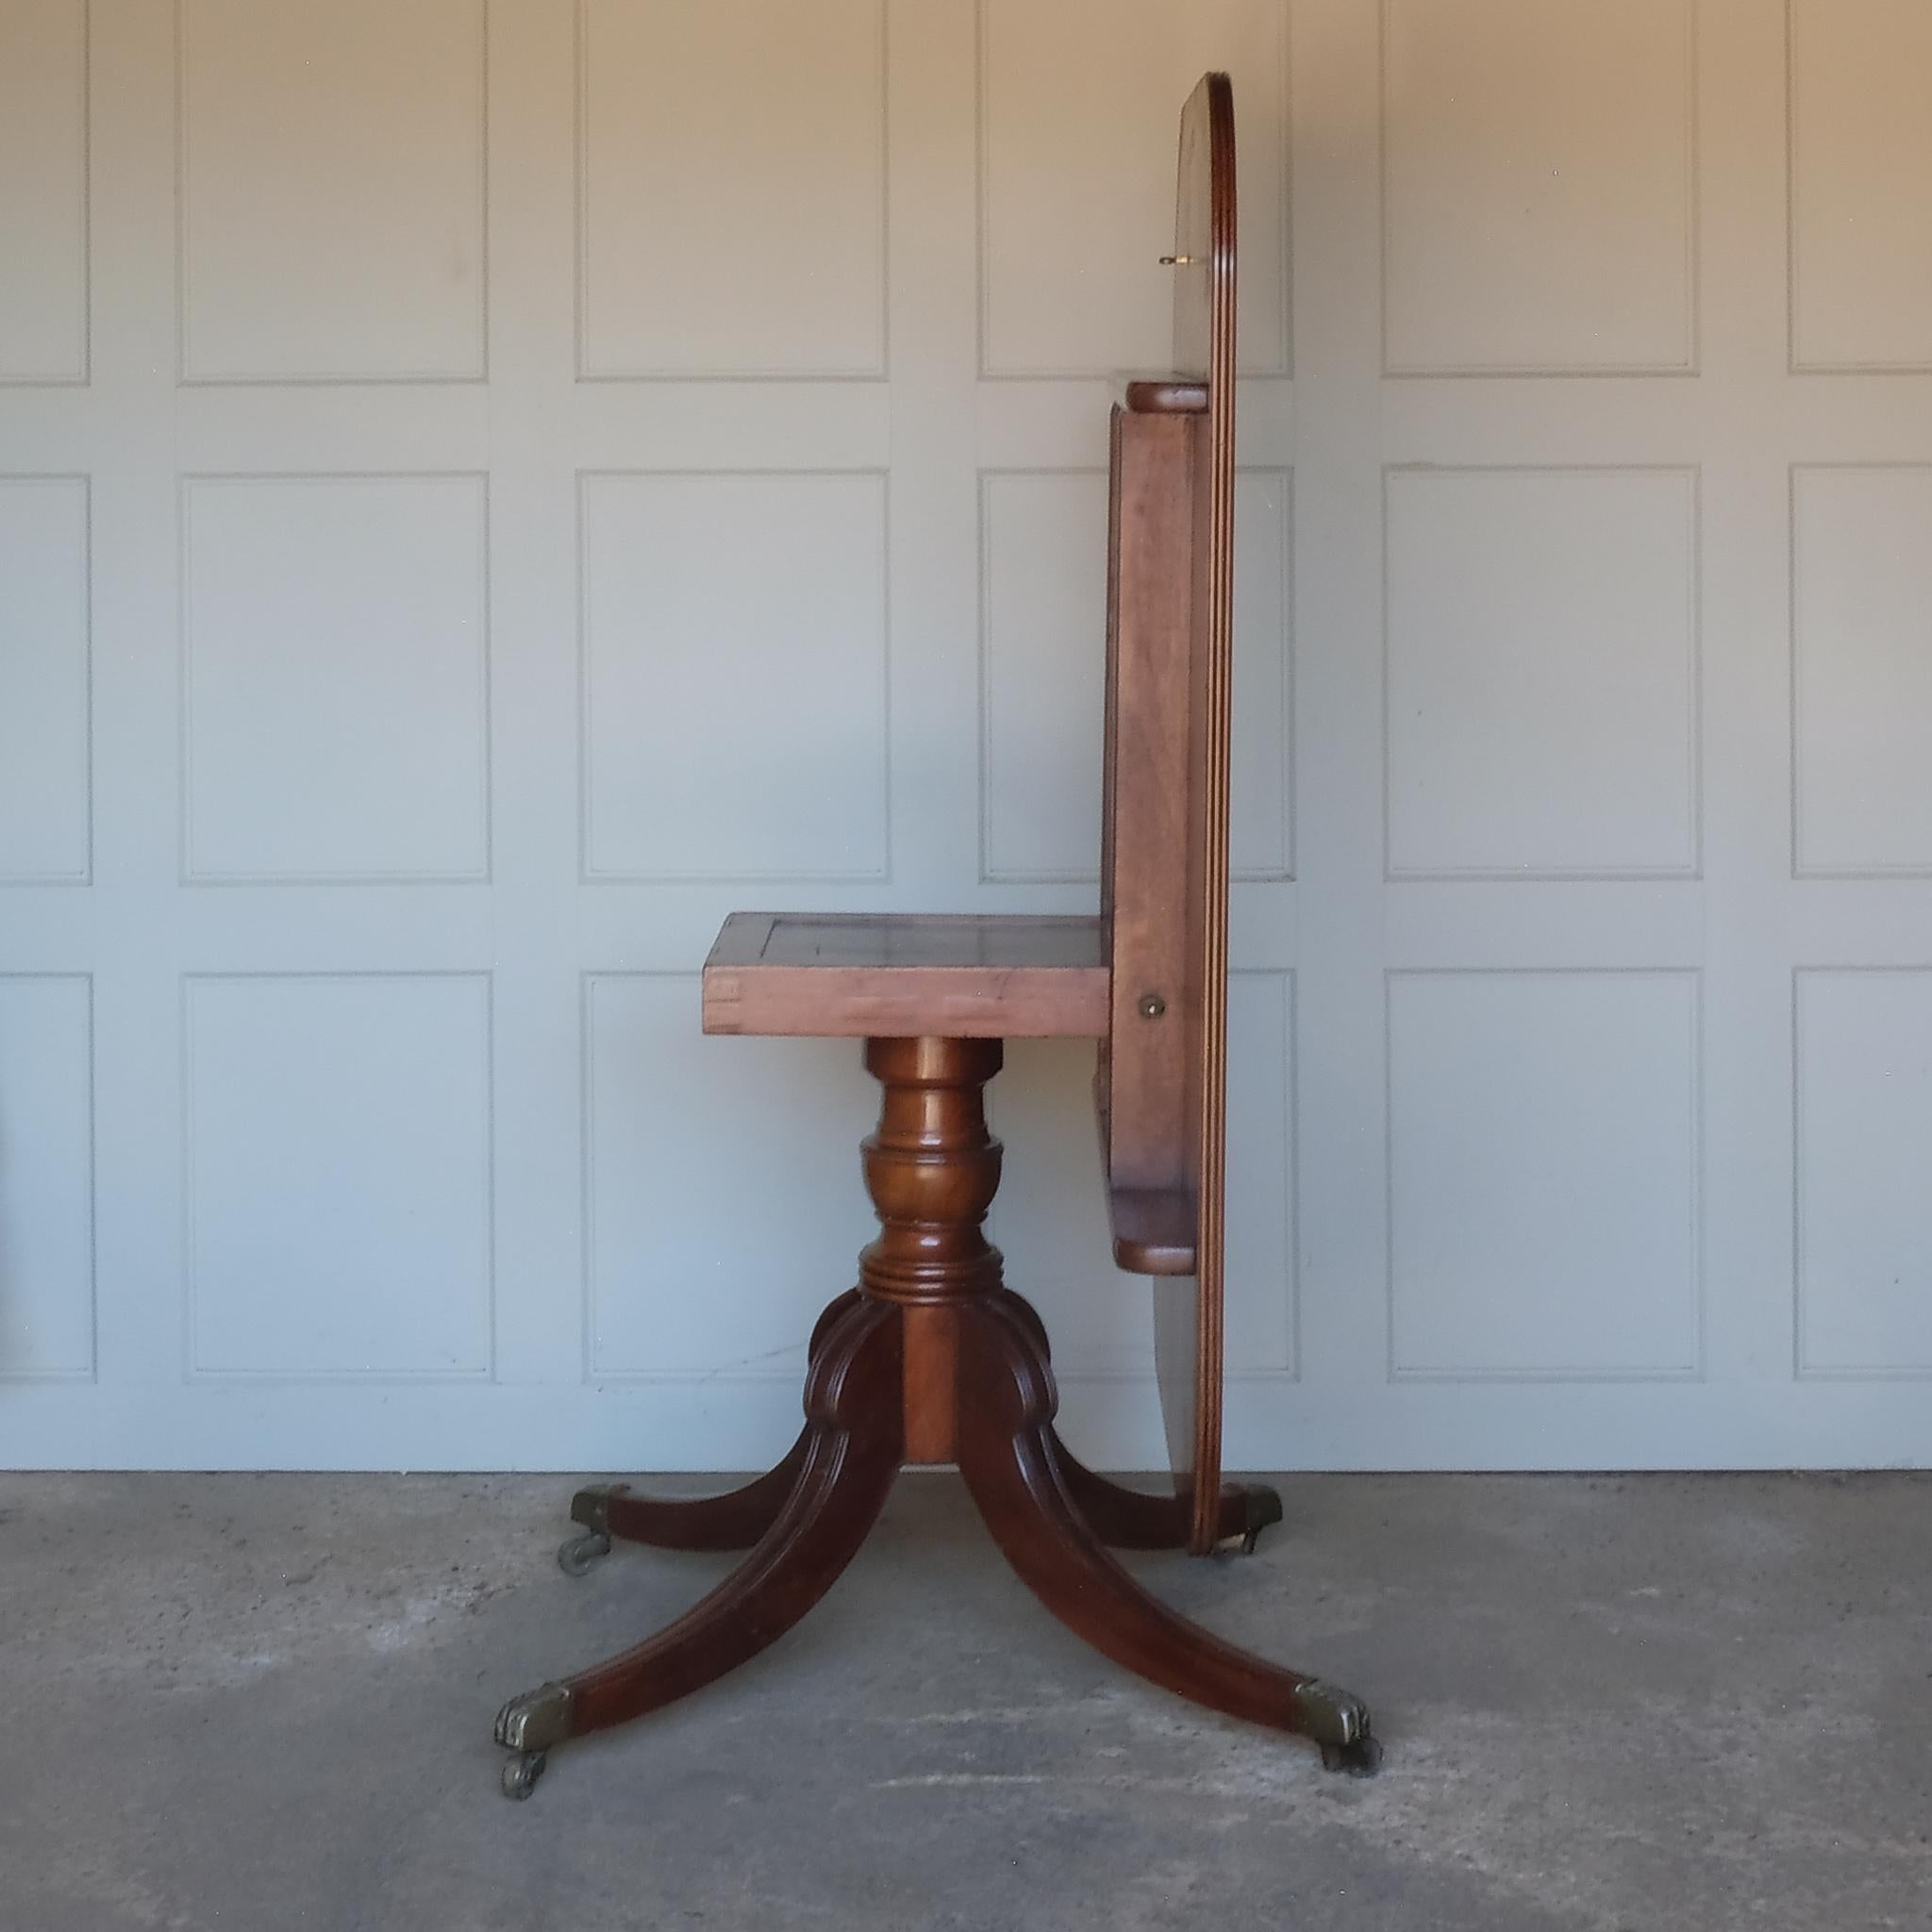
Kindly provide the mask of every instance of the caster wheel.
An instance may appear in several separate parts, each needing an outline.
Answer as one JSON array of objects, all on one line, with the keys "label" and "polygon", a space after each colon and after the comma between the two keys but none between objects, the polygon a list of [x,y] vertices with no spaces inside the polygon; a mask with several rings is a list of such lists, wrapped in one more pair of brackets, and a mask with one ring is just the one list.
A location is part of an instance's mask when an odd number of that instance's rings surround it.
[{"label": "caster wheel", "polygon": [[599,1531],[591,1531],[567,1541],[558,1550],[558,1563],[566,1574],[575,1577],[586,1575],[594,1563],[610,1553],[613,1541],[608,1534]]},{"label": "caster wheel", "polygon": [[1265,1484],[1243,1485],[1241,1491],[1245,1518],[1243,1529],[1223,1540],[1216,1547],[1217,1554],[1249,1556],[1254,1554],[1262,1530],[1283,1520],[1283,1510],[1278,1493]]},{"label": "caster wheel", "polygon": [[1343,1772],[1354,1777],[1368,1777],[1375,1774],[1382,1759],[1382,1746],[1374,1737],[1365,1735],[1347,1744],[1324,1742],[1321,1746],[1324,1767],[1331,1771]]},{"label": "caster wheel", "polygon": [[1254,1555],[1261,1530],[1258,1525],[1241,1533],[1225,1538],[1216,1544],[1214,1554],[1218,1557],[1246,1557]]},{"label": "caster wheel", "polygon": [[521,1752],[503,1764],[501,1774],[501,1790],[507,1798],[523,1802],[529,1797],[547,1762],[547,1753],[543,1751]]}]

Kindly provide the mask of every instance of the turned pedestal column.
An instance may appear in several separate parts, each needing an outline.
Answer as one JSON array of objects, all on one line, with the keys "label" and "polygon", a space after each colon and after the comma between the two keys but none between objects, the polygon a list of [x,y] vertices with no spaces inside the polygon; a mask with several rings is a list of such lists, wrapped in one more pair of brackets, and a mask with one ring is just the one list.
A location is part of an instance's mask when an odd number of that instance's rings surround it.
[{"label": "turned pedestal column", "polygon": [[998,1040],[874,1039],[865,1044],[865,1065],[884,1088],[879,1126],[862,1144],[863,1173],[881,1230],[859,1257],[859,1293],[900,1310],[904,1369],[905,1461],[914,1464],[950,1463],[958,1460],[959,1309],[1002,1291],[1002,1257],[983,1235],[983,1223],[1000,1183],[1002,1149],[986,1125],[983,1087],[1001,1068],[1004,1049]]}]

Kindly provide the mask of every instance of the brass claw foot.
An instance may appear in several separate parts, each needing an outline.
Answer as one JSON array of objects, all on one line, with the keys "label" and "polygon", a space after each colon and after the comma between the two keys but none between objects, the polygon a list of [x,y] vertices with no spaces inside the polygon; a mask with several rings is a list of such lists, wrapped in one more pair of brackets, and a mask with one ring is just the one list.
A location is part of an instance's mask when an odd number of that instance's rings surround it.
[{"label": "brass claw foot", "polygon": [[571,1520],[590,1532],[608,1534],[610,1529],[610,1505],[613,1499],[629,1493],[629,1484],[622,1482],[586,1486],[574,1493],[570,1507]]},{"label": "brass claw foot", "polygon": [[497,1713],[494,1728],[495,1742],[516,1754],[502,1767],[501,1783],[504,1795],[516,1800],[527,1799],[546,1765],[548,1749],[571,1735],[573,1697],[567,1686],[552,1682],[509,1699]]},{"label": "brass claw foot", "polygon": [[628,1484],[616,1483],[588,1486],[576,1491],[572,1498],[570,1512],[572,1521],[581,1525],[585,1533],[566,1541],[558,1551],[558,1563],[565,1574],[577,1578],[585,1575],[595,1562],[609,1554],[612,1548],[609,1517],[612,1499],[628,1493]]},{"label": "brass claw foot", "polygon": [[1295,1700],[1305,1732],[1320,1745],[1324,1767],[1359,1777],[1374,1775],[1380,1763],[1383,1750],[1373,1735],[1371,1714],[1363,1701],[1350,1692],[1319,1679],[1309,1678],[1297,1687]]}]

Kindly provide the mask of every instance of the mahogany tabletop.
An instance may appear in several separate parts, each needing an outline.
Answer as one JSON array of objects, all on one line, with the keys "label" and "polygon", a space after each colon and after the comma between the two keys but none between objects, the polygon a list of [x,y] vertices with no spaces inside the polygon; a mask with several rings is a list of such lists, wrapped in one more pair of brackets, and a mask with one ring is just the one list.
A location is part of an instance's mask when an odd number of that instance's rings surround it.
[{"label": "mahogany tabletop", "polygon": [[1102,1037],[1108,1032],[1110,979],[1101,922],[1094,916],[854,914],[738,912],[727,918],[703,971],[703,1024],[709,1033],[843,1037],[934,1035],[958,1038]]}]

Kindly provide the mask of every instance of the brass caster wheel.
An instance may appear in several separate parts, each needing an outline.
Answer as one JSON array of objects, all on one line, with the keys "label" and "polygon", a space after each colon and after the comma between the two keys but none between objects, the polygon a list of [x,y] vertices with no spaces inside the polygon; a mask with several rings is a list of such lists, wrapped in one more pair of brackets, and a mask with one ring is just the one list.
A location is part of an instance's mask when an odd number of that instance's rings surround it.
[{"label": "brass caster wheel", "polygon": [[518,1801],[527,1800],[547,1763],[547,1751],[520,1752],[503,1764],[501,1774],[501,1789],[505,1797]]},{"label": "brass caster wheel", "polygon": [[1357,1776],[1373,1776],[1381,1760],[1381,1747],[1373,1735],[1370,1709],[1360,1699],[1342,1688],[1310,1677],[1299,1683],[1294,1693],[1303,1730],[1320,1746],[1324,1768]]},{"label": "brass caster wheel", "polygon": [[1216,1546],[1216,1555],[1254,1555],[1261,1530],[1282,1521],[1283,1510],[1279,1495],[1273,1488],[1258,1484],[1241,1485],[1243,1517],[1241,1529],[1222,1540]]},{"label": "brass caster wheel", "polygon": [[568,1576],[580,1577],[586,1574],[596,1561],[608,1555],[612,1548],[612,1539],[607,1532],[592,1530],[565,1541],[558,1549],[557,1559],[559,1567]]},{"label": "brass caster wheel", "polygon": [[1357,1777],[1369,1777],[1375,1774],[1382,1759],[1382,1746],[1373,1736],[1366,1735],[1349,1743],[1324,1742],[1321,1747],[1323,1763],[1325,1769]]}]

